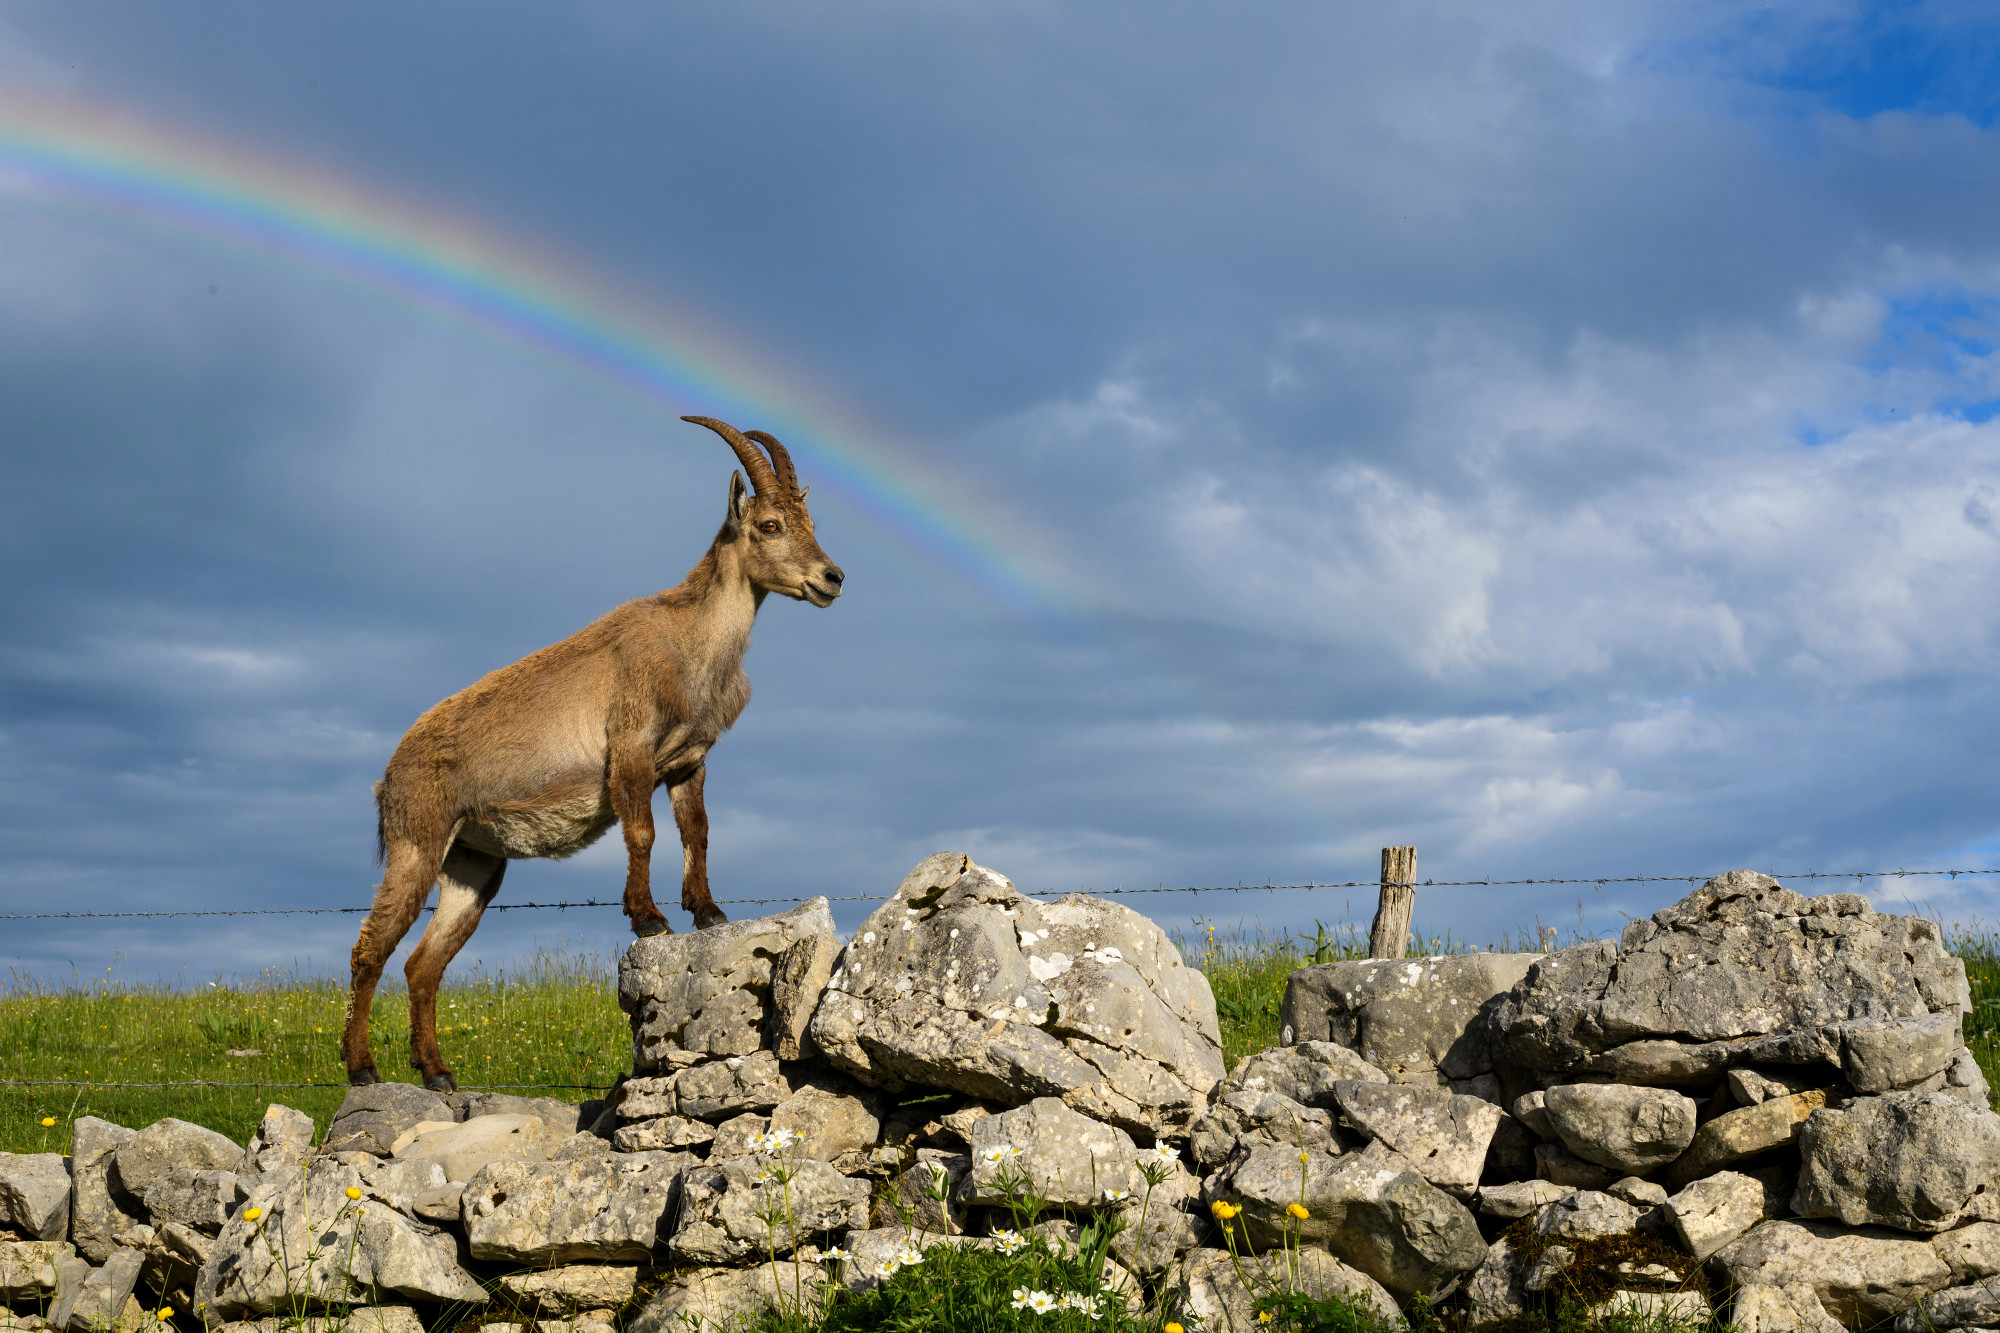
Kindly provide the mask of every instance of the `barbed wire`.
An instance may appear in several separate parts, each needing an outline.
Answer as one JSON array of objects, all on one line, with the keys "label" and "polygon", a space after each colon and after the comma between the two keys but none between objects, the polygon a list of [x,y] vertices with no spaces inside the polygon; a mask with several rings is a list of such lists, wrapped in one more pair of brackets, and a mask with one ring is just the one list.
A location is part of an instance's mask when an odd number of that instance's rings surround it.
[{"label": "barbed wire", "polygon": [[[365,906],[339,907],[35,913],[0,913],[0,920],[80,920],[364,914],[373,909]],[[1050,897],[1076,891],[1092,896],[1269,892],[1379,888],[1380,878],[1339,881],[1132,888],[1120,887],[1079,890],[1029,890],[1028,896]],[[1593,885],[1668,882],[1701,885],[1714,875],[1607,875],[1508,879],[1422,880],[1409,882],[1415,888]],[[1778,880],[1853,880],[2000,875],[2000,868],[1953,868],[1914,871],[1902,869],[1831,872],[1808,871],[1773,875]],[[486,911],[555,910],[624,907],[621,900],[593,900],[492,904]],[[796,897],[716,899],[719,905],[738,906],[804,902],[808,899]],[[828,895],[829,902],[884,902],[886,895]]]}]

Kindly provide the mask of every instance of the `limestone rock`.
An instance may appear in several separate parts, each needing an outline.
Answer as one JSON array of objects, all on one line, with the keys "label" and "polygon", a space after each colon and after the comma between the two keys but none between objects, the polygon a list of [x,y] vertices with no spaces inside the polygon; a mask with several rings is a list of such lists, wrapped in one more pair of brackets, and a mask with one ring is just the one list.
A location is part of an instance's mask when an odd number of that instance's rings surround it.
[{"label": "limestone rock", "polygon": [[612,1143],[617,1151],[629,1153],[662,1150],[691,1149],[709,1143],[715,1136],[715,1127],[702,1121],[672,1115],[622,1124],[612,1137]]},{"label": "limestone rock", "polygon": [[135,1131],[85,1115],[74,1120],[70,1188],[70,1235],[80,1256],[96,1265],[107,1261],[129,1232],[143,1222],[143,1204],[114,1182],[111,1176],[113,1154],[118,1146],[133,1137]]},{"label": "limestone rock", "polygon": [[222,1135],[195,1124],[169,1117],[156,1122],[119,1144],[112,1156],[113,1181],[133,1197],[143,1199],[153,1182],[174,1169],[187,1168],[206,1170],[232,1171],[244,1155],[244,1147]]},{"label": "limestone rock", "polygon": [[[1203,1248],[1190,1251],[1180,1266],[1191,1326],[1197,1319],[1202,1330],[1251,1330],[1260,1327],[1254,1312],[1255,1301],[1279,1290],[1274,1274],[1268,1274],[1255,1264],[1237,1265],[1224,1249]],[[1370,1311],[1388,1327],[1403,1328],[1403,1315],[1388,1291],[1368,1275],[1319,1250],[1307,1247],[1298,1251],[1297,1289],[1315,1298],[1344,1297],[1361,1308]]]},{"label": "limestone rock", "polygon": [[1747,1042],[1729,1063],[1803,1063],[1828,1057],[1819,1029],[1861,1018],[1881,1019],[1961,1012],[1970,1005],[1963,965],[1944,949],[1936,924],[1923,918],[1879,915],[1857,894],[1805,899],[1763,875],[1740,870],[1712,880],[1688,897],[1629,928],[1621,948],[1599,941],[1548,954],[1492,1009],[1489,1027],[1498,1050],[1531,1068],[1560,1073],[1583,1065],[1609,1049],[1642,1039],[1669,1039],[1696,1043],[1811,1033],[1781,1057],[1782,1041]]},{"label": "limestone rock", "polygon": [[1741,1333],[1841,1333],[1842,1325],[1827,1314],[1812,1286],[1804,1282],[1795,1282],[1783,1287],[1757,1285],[1740,1289],[1735,1296],[1732,1321]]},{"label": "limestone rock", "polygon": [[1573,1189],[1544,1180],[1534,1179],[1516,1183],[1482,1187],[1478,1199],[1480,1213],[1509,1220],[1530,1215],[1568,1195]]},{"label": "limestone rock", "polygon": [[1553,1286],[1575,1265],[1576,1253],[1571,1247],[1558,1244],[1548,1244],[1522,1276],[1521,1287],[1527,1293],[1545,1293]]},{"label": "limestone rock", "polygon": [[351,1087],[329,1125],[322,1151],[330,1153],[360,1151],[383,1157],[390,1156],[396,1139],[419,1122],[450,1123],[458,1118],[441,1095],[411,1084],[384,1082]]},{"label": "limestone rock", "polygon": [[666,1240],[663,1227],[676,1176],[692,1159],[681,1153],[632,1153],[545,1163],[495,1162],[482,1169],[466,1185],[461,1201],[472,1257],[541,1266],[580,1262],[648,1261]]},{"label": "limestone rock", "polygon": [[2000,1175],[2000,1117],[1945,1094],[1899,1092],[1850,1100],[1843,1108],[1820,1108],[1806,1121],[1800,1137],[1801,1171],[1792,1206],[1801,1217],[1836,1217],[1852,1226],[1874,1223],[1917,1232],[1934,1233],[1951,1227],[1979,1187]]},{"label": "limestone rock", "polygon": [[769,1263],[748,1268],[698,1268],[676,1272],[626,1324],[626,1333],[687,1333],[691,1330],[722,1330],[746,1327],[773,1309],[789,1316],[816,1310],[825,1277],[818,1263],[780,1263],[775,1274]]},{"label": "limestone rock", "polygon": [[1866,1328],[1891,1318],[1919,1299],[1950,1284],[1950,1269],[1929,1243],[1909,1235],[1877,1228],[1853,1229],[1829,1222],[1777,1222],[1756,1226],[1710,1258],[1711,1269],[1741,1288],[1760,1285],[1784,1288],[1800,1282],[1810,1285],[1828,1314],[1850,1329]]},{"label": "limestone rock", "polygon": [[[290,1314],[258,1320],[248,1320],[221,1325],[216,1333],[424,1333],[423,1321],[414,1309],[405,1305],[353,1306],[338,1315],[313,1315],[302,1318]],[[499,1329],[504,1325],[483,1325],[482,1329]]]},{"label": "limestone rock", "polygon": [[412,1199],[409,1211],[418,1219],[438,1225],[455,1225],[463,1221],[463,1197],[464,1185],[460,1183],[448,1183],[419,1193]]},{"label": "limestone rock", "polygon": [[685,1069],[673,1077],[676,1114],[714,1122],[744,1112],[767,1112],[791,1095],[792,1089],[774,1052],[759,1051],[743,1057],[730,1057]]},{"label": "limestone rock", "polygon": [[1462,1197],[1469,1197],[1478,1184],[1492,1137],[1504,1113],[1490,1102],[1433,1088],[1342,1079],[1335,1084],[1335,1094],[1348,1119],[1362,1132],[1402,1154],[1429,1182]]},{"label": "limestone rock", "polygon": [[1546,1111],[1546,1091],[1537,1089],[1523,1094],[1515,1099],[1511,1106],[1512,1116],[1545,1142],[1555,1142],[1559,1137]]},{"label": "limestone rock", "polygon": [[457,1123],[430,1124],[421,1122],[398,1136],[391,1146],[393,1161],[433,1162],[442,1168],[447,1182],[468,1182],[485,1166],[496,1161],[543,1162],[571,1136],[568,1131],[549,1127],[538,1117],[515,1114],[489,1114]]},{"label": "limestone rock", "polygon": [[1668,1201],[1668,1192],[1662,1185],[1636,1177],[1625,1177],[1606,1187],[1604,1192],[1642,1209],[1659,1206]]},{"label": "limestone rock", "polygon": [[360,1176],[362,1193],[413,1219],[419,1217],[416,1207],[417,1200],[447,1186],[444,1170],[437,1162],[426,1160],[384,1160],[367,1153],[353,1152],[330,1155],[321,1159],[339,1162],[353,1170]]},{"label": "limestone rock", "polygon": [[1559,1143],[1542,1143],[1535,1148],[1536,1173],[1539,1178],[1573,1189],[1605,1190],[1622,1176],[1621,1172],[1578,1157]]},{"label": "limestone rock", "polygon": [[1220,1095],[1241,1091],[1280,1094],[1300,1104],[1331,1111],[1339,1107],[1334,1084],[1350,1080],[1389,1082],[1387,1075],[1344,1046],[1324,1041],[1307,1041],[1254,1053],[1241,1061],[1220,1086]]},{"label": "limestone rock", "polygon": [[1572,1084],[1547,1088],[1544,1107],[1550,1124],[1564,1145],[1576,1156],[1616,1170],[1621,1175],[1642,1175],[1681,1156],[1696,1132],[1696,1107],[1690,1099],[1668,1089],[1607,1084]]},{"label": "limestone rock", "polygon": [[217,1234],[233,1210],[246,1196],[238,1176],[230,1171],[180,1168],[168,1172],[155,1179],[145,1195],[146,1211],[153,1226],[161,1228],[173,1223],[183,1224],[211,1236]]},{"label": "limestone rock", "polygon": [[921,1255],[937,1245],[991,1247],[990,1239],[948,1235],[920,1230],[911,1231],[897,1225],[850,1231],[842,1244],[850,1256],[839,1264],[839,1280],[846,1289],[859,1293],[875,1289],[904,1266],[909,1255]]},{"label": "limestone rock", "polygon": [[1337,1156],[1343,1148],[1327,1111],[1303,1105],[1282,1093],[1251,1090],[1226,1092],[1192,1124],[1189,1133],[1189,1153],[1200,1169],[1211,1170],[1227,1162],[1242,1146],[1261,1143],[1292,1144],[1299,1149],[1317,1149]]},{"label": "limestone rock", "polygon": [[[866,1181],[847,1178],[825,1163],[803,1158],[790,1163],[790,1183],[783,1182],[756,1158],[690,1168],[682,1179],[677,1224],[669,1243],[676,1256],[696,1264],[741,1262],[774,1246],[781,1257],[792,1253],[794,1237],[805,1239],[866,1223],[870,1186]],[[762,1215],[788,1205],[790,1222],[773,1229]]]},{"label": "limestone rock", "polygon": [[1467,1302],[1466,1333],[1480,1333],[1505,1326],[1527,1313],[1527,1294],[1524,1284],[1526,1273],[1522,1258],[1506,1238],[1494,1241],[1480,1265],[1466,1281],[1465,1291]]},{"label": "limestone rock", "polygon": [[1733,1101],[1739,1107],[1754,1106],[1772,1098],[1789,1096],[1815,1089],[1827,1089],[1839,1080],[1837,1072],[1826,1066],[1806,1066],[1790,1068],[1767,1066],[1759,1068],[1748,1067],[1732,1069],[1728,1072],[1727,1081]]},{"label": "limestone rock", "polygon": [[958,854],[940,853],[921,862],[845,946],[810,1025],[810,1036],[833,1065],[871,1085],[895,1092],[913,1084],[944,1088],[1012,1106],[1040,1097],[1060,1097],[1085,1114],[1148,1134],[1183,1132],[1224,1072],[1213,998],[1205,977],[1187,966],[1160,927],[1121,905],[1075,893],[1049,905],[1019,894],[1006,879]]},{"label": "limestone rock", "polygon": [[770,1110],[770,1129],[788,1129],[799,1135],[798,1154],[826,1162],[879,1143],[883,1118],[889,1108],[882,1094],[829,1073],[812,1073],[793,1079],[791,1095]]},{"label": "limestone rock", "polygon": [[1589,1313],[1593,1320],[1622,1319],[1640,1327],[1702,1326],[1707,1324],[1713,1312],[1705,1298],[1697,1291],[1618,1290],[1591,1307]]},{"label": "limestone rock", "polygon": [[1798,1141],[1806,1119],[1826,1103],[1827,1092],[1815,1089],[1789,1095],[1770,1096],[1757,1104],[1721,1114],[1698,1128],[1686,1152],[1669,1166],[1662,1179],[1673,1188],[1778,1147]]},{"label": "limestone rock", "polygon": [[819,1051],[806,1031],[830,977],[841,946],[831,932],[813,935],[794,941],[774,965],[768,1000],[769,1043],[782,1061],[799,1061],[813,1058]]},{"label": "limestone rock", "polygon": [[316,1130],[312,1116],[279,1104],[269,1104],[266,1109],[239,1162],[230,1169],[240,1176],[297,1170],[311,1153]]},{"label": "limestone rock", "polygon": [[71,1179],[63,1157],[56,1153],[25,1154],[0,1153],[0,1224],[38,1240],[59,1241],[67,1236],[70,1212]]},{"label": "limestone rock", "polygon": [[731,922],[695,932],[658,935],[636,941],[619,961],[619,1004],[633,1021],[635,1073],[650,1074],[660,1069],[669,1051],[712,1057],[742,1056],[767,1048],[766,1002],[772,983],[774,964],[798,941],[821,936],[830,948],[835,932],[827,899],[818,896],[789,911],[766,917]]},{"label": "limestone rock", "polygon": [[1841,1065],[1849,1084],[1860,1094],[1876,1093],[1910,1087],[1943,1072],[1963,1045],[1960,1013],[1955,1011],[1921,1014],[1894,1020],[1862,1020],[1833,1026],[1840,1036]]},{"label": "limestone rock", "polygon": [[1141,1185],[1136,1169],[1137,1149],[1124,1130],[1095,1122],[1054,1098],[1037,1098],[1025,1106],[980,1120],[973,1128],[971,1147],[972,1169],[964,1188],[964,1202],[992,1206],[1004,1202],[1003,1178],[1015,1173],[1028,1179],[1028,1190],[1054,1203],[1087,1210],[1104,1207],[1106,1190],[1133,1190]]},{"label": "limestone rock", "polygon": [[1692,1183],[1665,1201],[1667,1215],[1687,1252],[1702,1261],[1763,1220],[1764,1188],[1760,1182],[1741,1173],[1723,1172]]},{"label": "limestone rock", "polygon": [[567,1314],[597,1309],[622,1307],[635,1293],[639,1269],[630,1265],[580,1264],[545,1270],[505,1275],[498,1279],[498,1286],[520,1305],[534,1311]]},{"label": "limestone rock", "polygon": [[1494,1066],[1489,1031],[1483,1015],[1487,1006],[1518,983],[1541,954],[1476,953],[1418,959],[1342,961],[1300,968],[1289,976],[1281,1012],[1281,1042],[1330,1041],[1355,1050],[1395,1082],[1438,1086],[1492,1072]]},{"label": "limestone rock", "polygon": [[1932,1239],[1932,1247],[1950,1268],[1952,1285],[1966,1285],[1989,1277],[2000,1276],[2000,1223],[1978,1222],[1942,1233]]},{"label": "limestone rock", "polygon": [[922,1231],[940,1234],[960,1234],[963,1230],[963,1212],[957,1202],[972,1168],[969,1155],[951,1153],[932,1148],[918,1148],[913,1167],[902,1173],[894,1185],[896,1200],[901,1207],[909,1209],[915,1225]]},{"label": "limestone rock", "polygon": [[75,1251],[69,1243],[62,1241],[0,1241],[0,1299],[16,1301],[39,1299],[53,1294],[57,1287],[59,1262],[74,1259]]},{"label": "limestone rock", "polygon": [[[360,1172],[337,1160],[322,1157],[300,1176],[270,1176],[251,1189],[250,1199],[222,1228],[196,1281],[194,1297],[215,1315],[268,1314],[280,1309],[291,1294],[309,1290],[328,1302],[365,1303],[385,1292],[420,1301],[483,1303],[488,1297],[476,1279],[458,1265],[458,1245],[452,1237],[407,1216],[368,1194]],[[363,1190],[361,1199],[349,1199],[348,1189]]]},{"label": "limestone rock", "polygon": [[92,1333],[118,1324],[137,1284],[144,1258],[136,1249],[120,1248],[114,1252],[103,1266],[92,1271],[76,1290],[74,1300],[66,1304],[60,1301],[51,1313],[51,1324],[58,1329],[66,1329],[73,1333]]},{"label": "limestone rock", "polygon": [[588,1129],[595,1118],[595,1113],[585,1120],[584,1107],[552,1097],[527,1098],[496,1092],[461,1093],[448,1096],[447,1101],[461,1120],[469,1121],[497,1115],[530,1116],[539,1120],[551,1132],[565,1138]]},{"label": "limestone rock", "polygon": [[[1241,1223],[1259,1249],[1280,1244],[1287,1229],[1306,1244],[1322,1246],[1336,1257],[1367,1273],[1399,1297],[1432,1292],[1483,1262],[1488,1248],[1465,1205],[1411,1171],[1393,1171],[1358,1154],[1335,1158],[1309,1151],[1303,1164],[1295,1148],[1272,1146],[1251,1148],[1217,1192],[1242,1208]],[[1287,1208],[1300,1200],[1303,1175],[1303,1202],[1310,1216],[1302,1222],[1287,1215]]]},{"label": "limestone rock", "polygon": [[1578,1190],[1545,1207],[1537,1216],[1534,1230],[1540,1236],[1579,1241],[1593,1240],[1630,1233],[1638,1223],[1641,1212],[1630,1204],[1601,1192]]},{"label": "limestone rock", "polygon": [[750,1156],[760,1150],[752,1141],[770,1129],[769,1117],[746,1113],[732,1118],[717,1126],[707,1156],[709,1161],[716,1162]]},{"label": "limestone rock", "polygon": [[2000,1327],[2000,1281],[1986,1280],[1974,1284],[1949,1288],[1928,1295],[1897,1317],[1894,1326],[1895,1333],[1929,1333],[1936,1329]]}]

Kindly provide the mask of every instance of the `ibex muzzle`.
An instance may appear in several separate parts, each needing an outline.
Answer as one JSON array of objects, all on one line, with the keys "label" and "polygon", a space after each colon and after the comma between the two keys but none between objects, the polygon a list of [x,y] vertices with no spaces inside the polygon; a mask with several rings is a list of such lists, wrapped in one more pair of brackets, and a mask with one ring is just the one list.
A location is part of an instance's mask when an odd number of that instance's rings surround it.
[{"label": "ibex muzzle", "polygon": [[723,437],[744,466],[731,477],[724,523],[703,559],[672,589],[624,604],[573,636],[494,672],[426,712],[403,737],[377,787],[379,844],[386,871],[354,950],[343,1054],[351,1084],[380,1081],[368,1042],[368,1011],[385,962],[418,916],[433,882],[439,884],[438,908],[408,962],[411,1061],[433,1090],[456,1089],[435,1040],[435,998],[442,975],[498,891],[508,859],[570,856],[620,823],[629,857],[623,907],[638,936],[670,931],[650,888],[654,789],[667,786],[684,854],[682,903],[700,929],[727,920],[709,893],[704,783],[706,754],[749,701],[742,661],[756,613],[769,592],[827,607],[842,593],[845,575],[822,551],[790,457],[781,442],[761,431],[741,433],[718,419],[687,417]]}]

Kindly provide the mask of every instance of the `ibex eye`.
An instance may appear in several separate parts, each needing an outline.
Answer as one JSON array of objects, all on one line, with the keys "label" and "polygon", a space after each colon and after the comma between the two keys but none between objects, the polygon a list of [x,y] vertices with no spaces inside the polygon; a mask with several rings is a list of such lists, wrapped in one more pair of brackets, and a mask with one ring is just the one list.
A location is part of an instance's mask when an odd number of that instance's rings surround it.
[{"label": "ibex eye", "polygon": [[780,525],[777,521],[767,520],[760,524],[761,530],[767,534],[779,531]]}]

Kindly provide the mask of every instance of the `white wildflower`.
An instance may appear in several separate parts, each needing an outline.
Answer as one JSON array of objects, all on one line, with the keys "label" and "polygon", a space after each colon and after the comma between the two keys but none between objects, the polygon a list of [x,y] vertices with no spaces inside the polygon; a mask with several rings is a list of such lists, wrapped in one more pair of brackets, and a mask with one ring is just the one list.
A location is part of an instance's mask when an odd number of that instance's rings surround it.
[{"label": "white wildflower", "polygon": [[1025,1247],[1027,1242],[1018,1232],[1010,1229],[1003,1229],[993,1233],[992,1238],[1002,1255],[1012,1255]]},{"label": "white wildflower", "polygon": [[850,1252],[841,1247],[835,1246],[823,1252],[820,1257],[821,1262],[826,1263],[844,1262],[852,1257]]},{"label": "white wildflower", "polygon": [[898,1258],[892,1255],[885,1258],[875,1265],[873,1272],[874,1277],[885,1279],[893,1276],[902,1266]]},{"label": "white wildflower", "polygon": [[1155,1145],[1149,1152],[1162,1164],[1170,1164],[1177,1161],[1179,1153],[1177,1148],[1163,1142]]},{"label": "white wildflower", "polygon": [[894,1256],[902,1266],[914,1266],[922,1263],[924,1259],[924,1253],[912,1243],[907,1242]]},{"label": "white wildflower", "polygon": [[1103,1192],[1104,1201],[1111,1203],[1120,1202],[1130,1197],[1130,1190],[1107,1188]]}]

